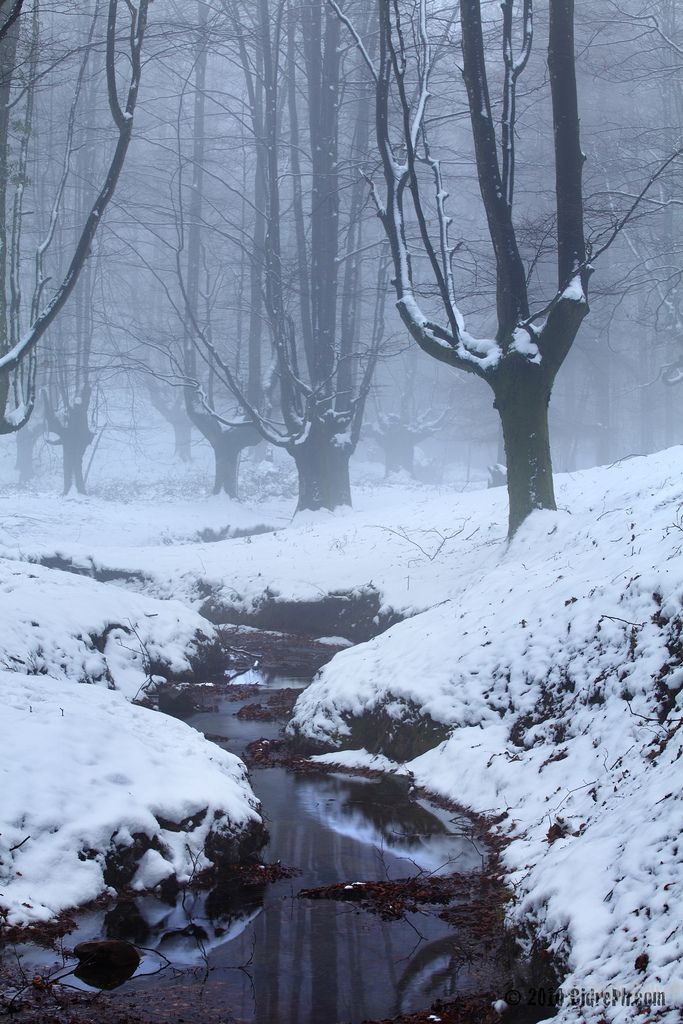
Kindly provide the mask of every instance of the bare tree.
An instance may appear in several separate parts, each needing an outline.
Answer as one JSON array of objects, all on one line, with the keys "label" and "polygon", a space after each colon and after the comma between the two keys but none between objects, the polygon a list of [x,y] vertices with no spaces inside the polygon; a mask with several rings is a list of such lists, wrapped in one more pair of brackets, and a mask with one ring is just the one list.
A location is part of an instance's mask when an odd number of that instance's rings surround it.
[{"label": "bare tree", "polygon": [[[526,272],[520,255],[513,218],[515,171],[516,85],[530,58],[533,37],[532,0],[523,4],[521,42],[515,55],[512,0],[502,2],[504,89],[501,132],[503,158],[501,166],[489,92],[480,0],[461,0],[460,9],[463,61],[478,180],[496,264],[496,308],[498,328],[494,339],[473,337],[467,330],[457,301],[442,167],[430,148],[426,116],[433,57],[426,0],[420,0],[413,32],[418,46],[409,53],[400,5],[396,0],[379,0],[380,48],[378,68],[367,58],[376,84],[376,128],[385,184],[383,197],[373,188],[379,216],[391,245],[399,316],[420,347],[435,358],[485,380],[493,390],[503,429],[508,469],[511,535],[533,508],[555,508],[548,430],[547,410],[554,379],[588,310],[587,293],[589,269],[584,238],[581,184],[582,164],[574,57],[574,13],[572,0],[551,0],[548,50],[555,144],[555,182],[557,241],[557,291],[542,309],[531,311]],[[420,243],[429,263],[443,320],[440,324],[423,312],[415,290],[406,227],[406,201],[409,197],[418,226]],[[431,172],[437,236],[432,238],[422,168]],[[398,128],[391,115],[395,104],[398,111]],[[400,131],[400,144],[391,141],[395,131]],[[415,76],[414,89],[408,80],[411,69]]]},{"label": "bare tree", "polygon": [[[417,480],[416,461],[416,449],[418,445],[434,437],[448,418],[448,407],[438,414],[430,402],[426,401],[423,391],[419,386],[419,378],[415,361],[415,350],[412,346],[405,358],[401,359],[395,382],[390,390],[394,398],[393,407],[387,408],[387,402],[380,401],[379,388],[375,388],[374,402],[376,410],[376,420],[364,430],[364,437],[371,437],[381,447],[384,457],[386,478],[394,473],[405,472]],[[382,287],[378,294],[384,299],[385,291]]]},{"label": "bare tree", "polygon": [[[296,462],[299,482],[299,509],[331,508],[350,503],[349,460],[359,440],[364,408],[377,358],[380,333],[375,330],[362,346],[360,327],[359,277],[361,241],[362,188],[357,173],[351,189],[347,214],[346,244],[342,247],[339,133],[343,84],[339,24],[320,0],[298,9],[280,0],[271,8],[269,0],[259,0],[257,22],[264,85],[263,130],[267,158],[265,167],[267,223],[265,251],[265,306],[276,356],[283,429],[276,430],[260,416],[255,421],[264,437],[287,450]],[[282,107],[287,102],[289,157],[292,174],[291,204],[287,219],[283,209],[281,159]],[[367,127],[362,95],[356,111],[350,154],[344,154],[353,166],[367,149]],[[294,250],[291,256],[291,281],[299,308],[293,308],[284,269],[288,262],[283,236],[286,222],[294,231]],[[308,163],[311,186],[307,197],[302,190],[302,153]],[[301,105],[307,121],[306,129],[301,129]],[[301,25],[301,47],[299,60],[297,28]],[[281,61],[284,65],[284,88],[282,82]]]},{"label": "bare tree", "polygon": [[[0,0],[0,42],[10,33],[22,12],[24,0]],[[3,72],[6,67],[3,60],[2,68]]]},{"label": "bare tree", "polygon": [[[217,370],[226,359],[217,360],[213,350],[209,295],[211,283],[207,280],[204,295],[206,309],[200,310],[202,294],[200,279],[206,266],[202,249],[206,127],[205,123],[207,58],[209,45],[207,4],[199,2],[194,69],[194,100],[191,168],[192,182],[186,219],[183,214],[182,175],[180,187],[181,244],[178,250],[177,269],[182,288],[185,311],[184,325],[183,370],[188,378],[199,382],[199,363],[208,356],[208,381],[205,387],[186,387],[184,391],[187,414],[192,423],[212,446],[215,462],[214,493],[224,493],[233,498],[238,497],[238,469],[241,452],[261,442],[261,437],[250,417],[239,407],[229,418],[220,414],[216,400]],[[247,393],[252,408],[258,409],[261,403],[260,372],[260,318],[257,311],[253,311],[250,325]],[[257,270],[259,253],[258,247],[253,259],[252,284],[259,294],[260,283]],[[258,243],[263,217],[259,211],[256,227],[256,239]],[[258,203],[261,178],[257,168],[255,183]],[[209,351],[202,350],[200,338],[209,341]],[[186,264],[184,269],[180,257],[186,245]]]},{"label": "bare tree", "polygon": [[[116,188],[131,141],[142,66],[142,48],[146,30],[149,0],[140,0],[137,5],[127,0],[125,7],[129,20],[126,57],[128,82],[123,102],[120,97],[117,52],[120,38],[118,24],[119,0],[108,0],[105,53],[108,105],[118,135],[116,145],[97,195],[79,232],[68,264],[57,287],[46,301],[50,280],[44,269],[44,256],[52,241],[59,217],[73,150],[73,104],[67,131],[67,140],[63,174],[58,185],[47,234],[37,249],[35,263],[35,282],[28,326],[13,339],[11,326],[0,340],[0,434],[17,431],[30,417],[35,401],[35,380],[34,359],[36,346],[67,303],[87,262],[96,233]],[[7,316],[6,282],[7,274],[7,253],[5,221],[6,207],[8,126],[7,103],[16,53],[15,36],[20,5],[14,5],[8,13],[0,39],[3,78],[0,87],[0,220],[4,236],[0,243],[0,300],[3,306],[0,321]]]}]

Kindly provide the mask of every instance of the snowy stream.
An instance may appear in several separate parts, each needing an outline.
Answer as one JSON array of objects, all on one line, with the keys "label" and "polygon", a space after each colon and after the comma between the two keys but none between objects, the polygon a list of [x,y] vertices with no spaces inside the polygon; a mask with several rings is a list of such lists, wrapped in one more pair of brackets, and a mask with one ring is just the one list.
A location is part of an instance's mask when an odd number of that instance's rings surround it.
[{"label": "snowy stream", "polygon": [[[404,920],[387,922],[351,903],[297,898],[299,890],[333,883],[404,878],[420,872],[478,871],[484,863],[485,851],[472,834],[471,823],[411,795],[405,778],[387,776],[379,780],[324,772],[297,774],[280,767],[251,769],[250,776],[271,836],[261,859],[298,869],[296,876],[249,889],[231,883],[203,893],[186,892],[173,901],[146,895],[129,902],[77,915],[78,928],[64,939],[68,948],[85,939],[106,937],[128,940],[148,949],[135,975],[120,989],[134,996],[146,995],[150,1009],[178,1007],[172,1018],[198,1022],[212,1019],[222,1009],[221,1020],[287,1024],[354,1022],[418,1010],[440,997],[477,991],[483,969],[480,955],[469,965],[456,933],[435,914],[408,913]],[[265,693],[249,700],[221,696],[213,710],[194,714],[188,722],[239,755],[253,739],[278,736],[282,722],[245,721],[234,716],[242,705],[269,696]],[[54,955],[28,945],[17,948],[27,971],[46,973],[75,963],[68,958],[57,966]],[[235,682],[259,682],[265,690],[306,685],[307,680],[251,673]],[[172,966],[167,966],[152,949],[161,952]],[[67,982],[87,987],[72,976]]]}]

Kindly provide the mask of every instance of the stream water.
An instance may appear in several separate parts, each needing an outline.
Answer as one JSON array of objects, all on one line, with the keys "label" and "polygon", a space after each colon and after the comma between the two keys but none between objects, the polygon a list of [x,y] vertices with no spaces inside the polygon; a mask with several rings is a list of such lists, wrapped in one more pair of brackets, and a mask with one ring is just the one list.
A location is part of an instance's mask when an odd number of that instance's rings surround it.
[{"label": "stream water", "polygon": [[[425,1007],[438,997],[480,991],[492,968],[485,951],[463,947],[463,938],[434,913],[407,913],[404,920],[386,921],[352,903],[298,898],[299,890],[333,883],[403,878],[422,872],[481,871],[486,852],[473,835],[469,822],[411,795],[406,780],[389,776],[379,780],[324,773],[295,774],[279,766],[251,770],[251,783],[262,805],[270,836],[262,861],[299,869],[296,875],[265,885],[244,887],[231,882],[204,893],[182,892],[174,901],[148,896],[77,916],[77,930],[67,937],[68,948],[87,938],[122,938],[148,948],[138,970],[122,989],[139,1003],[144,998],[151,1020],[245,1022],[264,1024],[326,1024],[384,1018]],[[236,700],[222,694],[213,710],[194,714],[188,722],[239,755],[254,738],[277,736],[282,722],[244,721],[234,713],[255,698]],[[32,972],[55,968],[55,955],[29,946],[17,949]],[[304,685],[306,681],[277,675],[252,677],[245,681],[261,683],[265,690]]]}]

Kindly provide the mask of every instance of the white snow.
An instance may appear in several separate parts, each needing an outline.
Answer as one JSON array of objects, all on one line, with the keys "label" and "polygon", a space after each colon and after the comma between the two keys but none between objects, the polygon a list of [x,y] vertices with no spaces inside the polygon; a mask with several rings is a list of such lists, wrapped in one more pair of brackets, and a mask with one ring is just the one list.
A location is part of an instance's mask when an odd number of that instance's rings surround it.
[{"label": "white snow", "polygon": [[561,293],[561,298],[574,302],[581,303],[585,303],[586,301],[584,290],[581,281],[581,276],[577,273],[571,280]]},{"label": "white snow", "polygon": [[531,336],[527,330],[518,327],[514,330],[512,344],[510,347],[511,351],[515,351],[527,357],[530,363],[540,364],[541,360],[540,352],[537,344],[533,341]]},{"label": "white snow", "polygon": [[[145,672],[113,632],[102,656],[87,640],[105,621],[132,622],[145,639],[182,661],[200,618],[195,612],[208,588],[218,600],[249,610],[268,592],[288,600],[316,600],[331,592],[376,588],[383,608],[408,617],[375,640],[338,653],[296,705],[297,728],[337,749],[327,761],[411,772],[418,783],[479,812],[503,817],[495,827],[509,839],[502,857],[514,898],[509,909],[510,924],[532,925],[564,966],[563,989],[664,993],[669,1008],[655,1019],[677,1023],[683,994],[678,965],[683,954],[683,876],[679,844],[683,825],[681,801],[683,640],[683,448],[556,478],[559,512],[536,512],[508,545],[504,488],[459,494],[453,489],[369,486],[356,494],[354,510],[298,516],[287,526],[282,502],[243,512],[245,520],[280,523],[279,532],[212,543],[191,540],[215,513],[214,506],[189,503],[172,528],[182,545],[159,544],[165,512],[128,532],[120,505],[79,498],[77,507],[88,529],[64,531],[64,513],[45,514],[41,496],[28,496],[19,508],[26,530],[6,521],[0,603],[4,626],[0,648],[16,686],[28,684],[25,664],[9,660],[33,651],[32,671],[40,671],[34,633],[47,651],[48,678],[30,677],[31,685],[55,686],[55,699],[69,680],[88,677],[108,683],[102,658],[115,683],[130,695]],[[399,718],[407,700],[453,730],[448,740],[405,765],[395,766],[386,757],[346,750],[349,717],[382,704]],[[26,559],[58,552],[89,567],[143,573],[138,583],[100,583],[28,565]],[[586,1022],[631,1020],[634,1011],[597,1002],[581,1011]],[[125,703],[103,686],[78,688],[89,699]],[[165,868],[153,855],[145,860],[140,879],[155,879]],[[664,684],[672,690],[667,721],[659,723]],[[10,843],[2,826],[0,841],[13,846],[28,833],[17,826]],[[557,1022],[577,1020],[575,1007],[564,1006]],[[29,585],[40,595],[31,609]]]},{"label": "white snow", "polygon": [[[133,835],[143,833],[158,845],[144,854],[132,883],[136,889],[150,888],[174,872],[182,883],[209,864],[202,849],[210,829],[238,830],[258,817],[257,804],[246,781],[245,766],[233,755],[208,742],[201,734],[177,720],[128,703],[120,693],[46,677],[3,671],[0,675],[3,703],[0,727],[2,813],[0,828],[0,910],[11,924],[50,920],[61,911],[95,898],[106,889],[103,873],[106,852],[131,844]],[[184,831],[167,830],[158,821],[177,822],[206,811],[198,827]]]},{"label": "white snow", "polygon": [[[192,657],[203,640],[212,641],[214,628],[194,611],[173,598],[163,601],[87,577],[3,557],[0,561],[0,752],[0,911],[13,925],[46,919],[97,896],[106,888],[103,872],[106,854],[143,832],[157,847],[144,853],[132,885],[141,889],[152,887],[174,872],[181,881],[208,864],[203,848],[209,831],[238,833],[259,815],[243,764],[183,724],[167,716],[130,705],[157,673],[190,674]],[[39,529],[69,532],[63,520],[74,504],[65,501],[60,519],[55,504],[34,499],[36,508],[27,517],[39,537]],[[109,521],[102,524],[99,536],[125,534],[120,507],[109,507]],[[177,824],[203,810],[208,813],[199,827],[170,831],[160,826],[158,818]],[[105,503],[79,503],[103,515]]]},{"label": "white snow", "polygon": [[[399,717],[406,699],[453,729],[450,739],[403,766],[423,785],[480,812],[506,816],[497,826],[509,840],[503,859],[515,897],[510,912],[511,924],[533,922],[541,938],[565,965],[563,989],[664,993],[669,1010],[661,1020],[678,1021],[683,995],[679,966],[683,955],[683,872],[680,846],[683,821],[681,794],[683,647],[683,536],[680,513],[683,502],[683,450],[677,449],[603,470],[593,470],[558,479],[560,499],[572,512],[535,512],[511,544],[456,540],[442,553],[437,578],[448,564],[454,587],[446,602],[395,626],[373,641],[339,653],[298,701],[294,722],[305,734],[343,748],[350,718],[383,704]],[[625,1009],[597,1002],[583,1009],[586,1021],[624,1020]],[[663,665],[671,666],[663,681],[674,693],[668,720],[660,724],[657,680]],[[459,506],[479,504],[481,522],[497,513],[489,492],[464,496]],[[356,754],[330,754],[327,759],[352,765]],[[558,1019],[574,1020],[575,1008],[566,1006]],[[366,753],[357,756],[359,765],[368,766]]]},{"label": "white snow", "polygon": [[161,601],[80,576],[35,565],[2,559],[0,563],[0,614],[3,626],[0,636],[0,666],[32,674],[44,674],[55,680],[94,682],[119,689],[130,699],[134,699],[149,680],[149,661],[159,661],[175,674],[190,670],[188,658],[198,633],[210,638],[214,631],[207,621],[175,600]]},{"label": "white snow", "polygon": [[[209,543],[186,543],[181,546],[124,540],[119,526],[106,527],[102,509],[100,538],[72,539],[61,536],[57,520],[43,523],[42,528],[22,530],[19,544],[6,542],[4,554],[25,559],[60,555],[90,569],[144,574],[145,593],[162,598],[175,598],[199,607],[208,588],[217,600],[248,611],[262,599],[265,592],[291,600],[317,600],[327,592],[374,585],[382,592],[385,609],[393,608],[405,615],[428,607],[458,590],[450,556],[455,552],[479,566],[487,557],[496,558],[496,546],[506,534],[506,494],[502,488],[486,500],[485,513],[478,494],[457,495],[451,488],[429,489],[375,486],[354,494],[354,508],[297,514],[288,526],[278,532]],[[193,520],[196,528],[203,524],[195,509]],[[117,518],[117,506],[113,506],[107,515]],[[268,504],[260,517],[270,514]],[[31,518],[28,504],[24,514]]]},{"label": "white snow", "polygon": [[[275,529],[286,525],[291,517],[290,502],[271,502],[266,509],[250,509],[221,495],[203,498],[200,505],[197,500],[171,500],[161,493],[154,500],[105,500],[101,497],[72,495],[64,498],[55,494],[13,490],[0,495],[0,553],[13,557],[23,557],[49,538],[63,542],[66,549],[73,544],[84,549],[104,544],[129,546],[146,545],[151,547],[183,544],[199,540],[199,534],[206,530],[215,533],[253,530],[257,528]],[[59,554],[57,544],[51,551]]]}]

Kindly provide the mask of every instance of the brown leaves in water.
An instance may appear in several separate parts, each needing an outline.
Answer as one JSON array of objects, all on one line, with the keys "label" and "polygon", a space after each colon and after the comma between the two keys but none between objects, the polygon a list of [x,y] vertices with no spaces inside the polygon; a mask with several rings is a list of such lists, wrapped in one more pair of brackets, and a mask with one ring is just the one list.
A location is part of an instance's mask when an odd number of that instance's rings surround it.
[{"label": "brown leaves in water", "polygon": [[497,879],[475,874],[428,875],[423,874],[410,878],[370,882],[344,882],[300,891],[297,897],[307,899],[327,899],[358,903],[363,909],[377,914],[385,920],[396,920],[427,905],[440,905],[448,908],[438,915],[451,924],[479,929],[481,923],[487,933],[495,923],[500,923],[501,909],[504,893],[503,887]]}]

